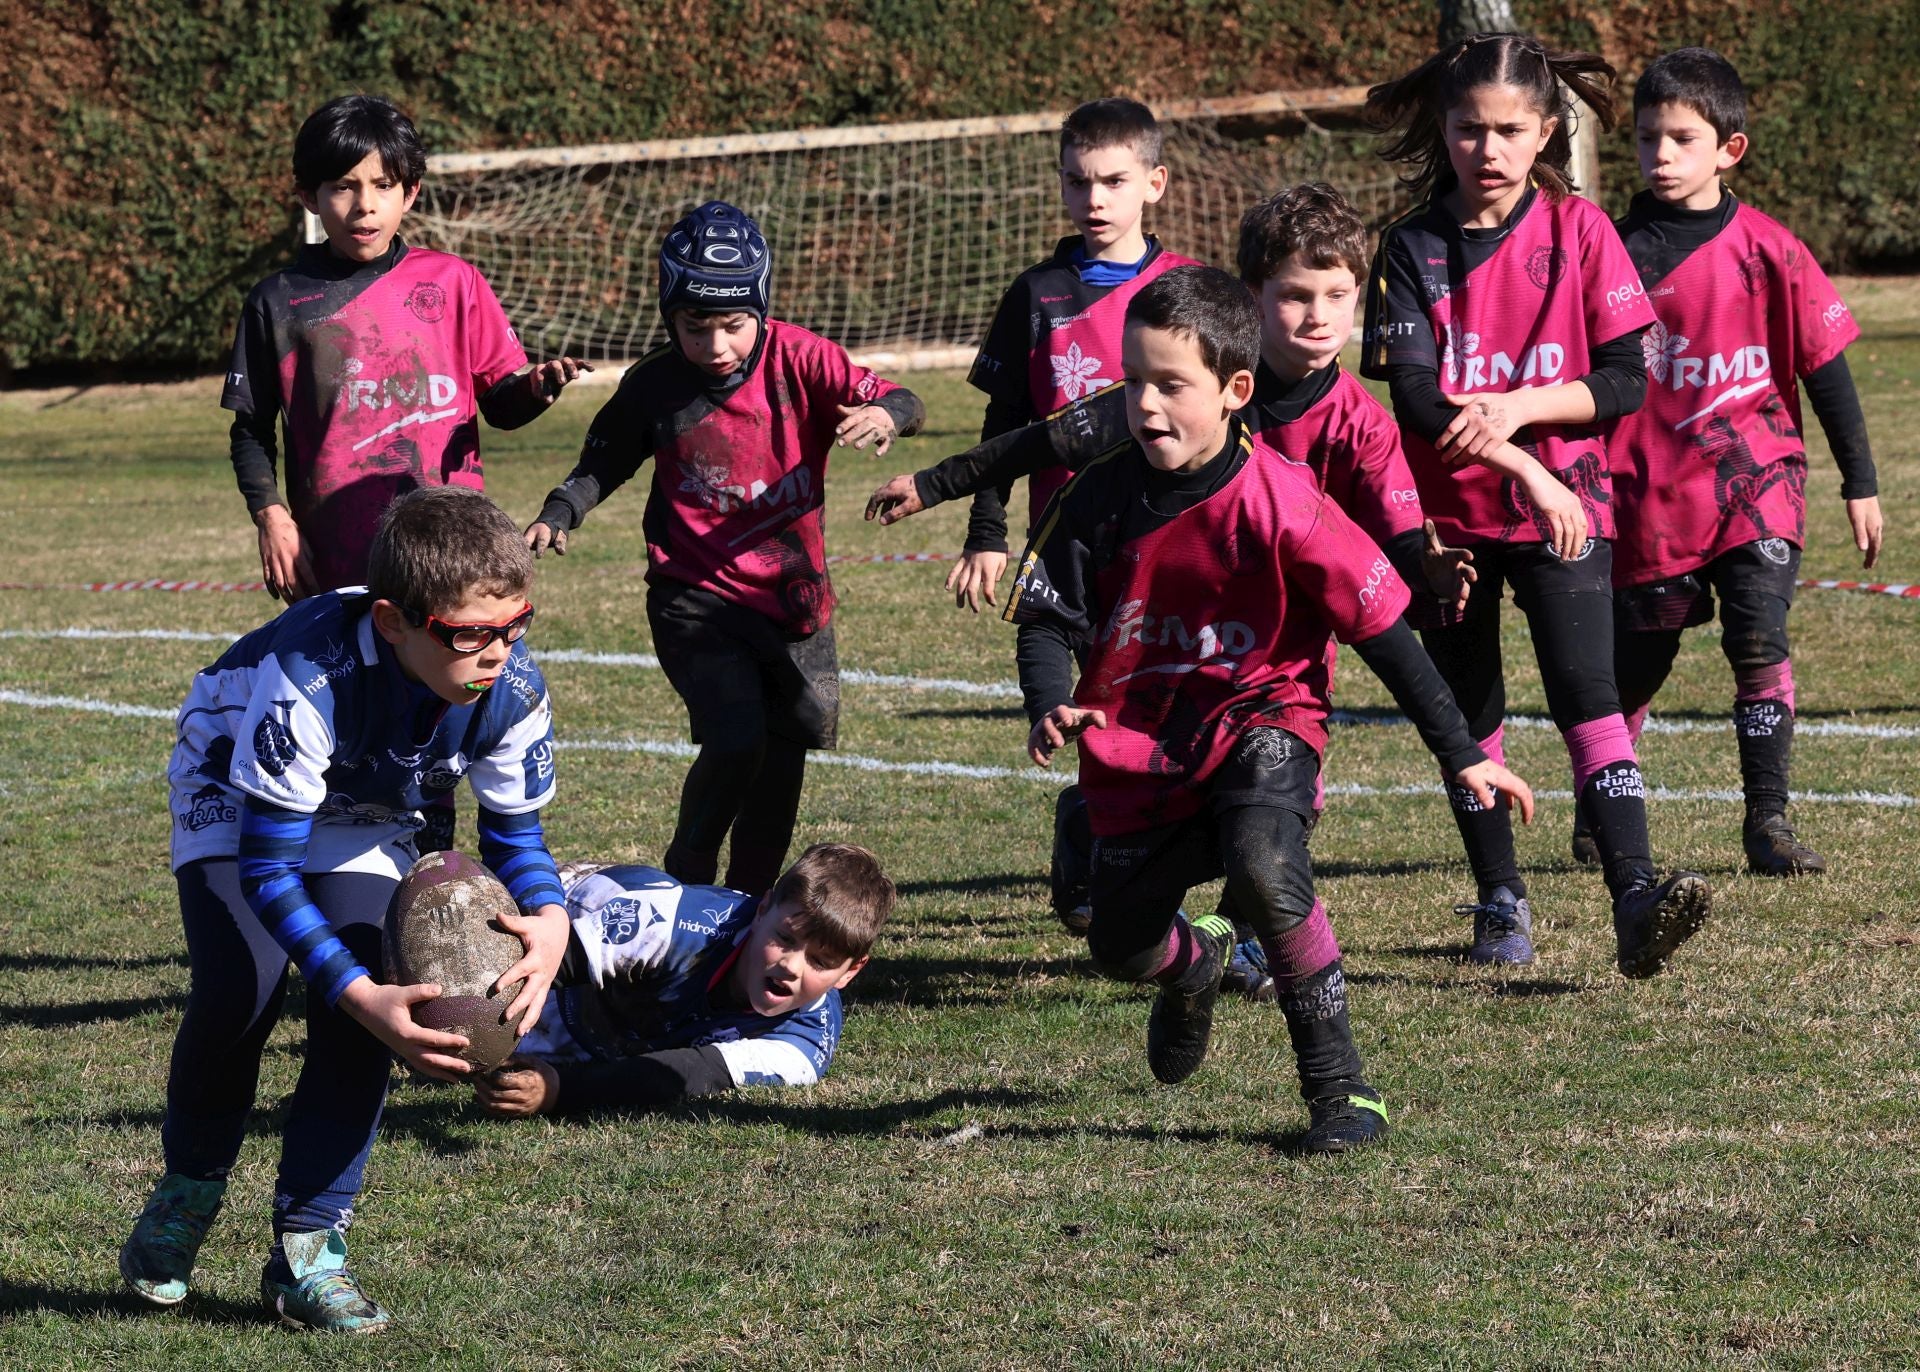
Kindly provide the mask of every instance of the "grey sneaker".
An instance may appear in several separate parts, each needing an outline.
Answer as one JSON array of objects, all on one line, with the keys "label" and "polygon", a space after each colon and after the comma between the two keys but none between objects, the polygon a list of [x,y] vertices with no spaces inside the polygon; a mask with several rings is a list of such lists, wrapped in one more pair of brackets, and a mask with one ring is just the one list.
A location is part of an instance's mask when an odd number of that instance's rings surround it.
[{"label": "grey sneaker", "polygon": [[167,1308],[184,1300],[196,1255],[221,1205],[227,1183],[225,1179],[197,1180],[178,1174],[166,1174],[155,1187],[119,1253],[119,1270],[128,1289],[145,1301]]},{"label": "grey sneaker", "polygon": [[346,1268],[346,1243],[339,1231],[330,1229],[281,1235],[279,1253],[263,1268],[261,1288],[263,1300],[285,1325],[302,1330],[331,1333],[366,1334],[383,1332],[391,1323],[391,1315],[365,1294],[357,1280]]},{"label": "grey sneaker", "polygon": [[1614,904],[1618,965],[1623,975],[1635,979],[1649,978],[1665,970],[1674,952],[1704,924],[1711,910],[1711,891],[1706,879],[1698,873],[1682,871],[1655,885],[1633,887],[1624,892]]},{"label": "grey sneaker", "polygon": [[1515,897],[1506,886],[1496,887],[1481,903],[1455,906],[1455,914],[1473,916],[1473,941],[1466,956],[1470,962],[1485,965],[1525,966],[1534,963],[1535,952],[1531,939],[1531,915],[1529,903],[1524,897]]}]

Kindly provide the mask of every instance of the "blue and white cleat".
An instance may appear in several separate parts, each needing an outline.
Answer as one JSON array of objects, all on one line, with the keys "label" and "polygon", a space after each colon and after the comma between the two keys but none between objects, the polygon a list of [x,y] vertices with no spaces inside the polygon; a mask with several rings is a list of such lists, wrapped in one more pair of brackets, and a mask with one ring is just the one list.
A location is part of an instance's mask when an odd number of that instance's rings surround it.
[{"label": "blue and white cleat", "polygon": [[1222,979],[1221,990],[1251,1001],[1269,1003],[1277,1000],[1276,986],[1270,971],[1266,953],[1257,937],[1249,937],[1236,943],[1229,952]]}]

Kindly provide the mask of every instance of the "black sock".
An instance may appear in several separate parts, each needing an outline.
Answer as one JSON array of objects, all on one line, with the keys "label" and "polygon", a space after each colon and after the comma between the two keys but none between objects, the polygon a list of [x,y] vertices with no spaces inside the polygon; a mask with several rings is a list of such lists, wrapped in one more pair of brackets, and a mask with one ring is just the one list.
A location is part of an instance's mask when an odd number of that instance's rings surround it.
[{"label": "black sock", "polygon": [[1484,808],[1468,788],[1449,779],[1445,788],[1482,900],[1497,886],[1506,886],[1516,898],[1524,897],[1527,889],[1518,872],[1510,814],[1504,807]]},{"label": "black sock", "polygon": [[1773,699],[1735,703],[1734,718],[1746,805],[1746,828],[1753,831],[1766,821],[1785,815],[1789,797],[1789,764],[1794,725],[1794,710],[1785,700]]},{"label": "black sock", "polygon": [[711,886],[716,883],[718,872],[718,851],[694,852],[680,845],[677,840],[668,848],[661,861],[661,868],[671,877],[685,885]]},{"label": "black sock", "polygon": [[1334,1088],[1364,1085],[1362,1062],[1350,1030],[1346,984],[1339,959],[1281,991],[1281,1004],[1296,1057],[1303,1098],[1313,1100]]},{"label": "black sock", "polygon": [[1646,814],[1644,780],[1636,762],[1624,761],[1605,765],[1588,780],[1579,801],[1602,858],[1605,881],[1615,900],[1630,887],[1652,883],[1654,875]]},{"label": "black sock", "polygon": [[726,886],[760,896],[771,888],[783,871],[790,847],[803,785],[807,749],[804,744],[773,736],[768,742],[761,765],[732,825]]}]

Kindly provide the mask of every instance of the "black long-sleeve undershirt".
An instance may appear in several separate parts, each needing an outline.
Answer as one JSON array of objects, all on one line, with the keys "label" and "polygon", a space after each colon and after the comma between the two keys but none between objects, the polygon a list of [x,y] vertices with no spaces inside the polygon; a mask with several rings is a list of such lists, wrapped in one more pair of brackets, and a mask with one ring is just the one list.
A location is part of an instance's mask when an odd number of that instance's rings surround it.
[{"label": "black long-sleeve undershirt", "polygon": [[1382,633],[1350,645],[1387,688],[1449,777],[1488,759],[1473,738],[1452,693],[1412,629],[1401,618]]},{"label": "black long-sleeve undershirt", "polygon": [[[1412,629],[1401,619],[1382,633],[1350,645],[1388,689],[1425,744],[1450,777],[1487,759],[1475,742],[1453,696]],[[1071,639],[1064,627],[1048,620],[1021,624],[1016,651],[1023,696],[1030,723],[1036,723],[1058,705],[1071,703],[1073,690]]]},{"label": "black long-sleeve undershirt", "polygon": [[1843,352],[1804,377],[1801,382],[1842,476],[1841,494],[1844,501],[1878,496],[1877,475],[1858,394]]},{"label": "black long-sleeve undershirt", "polygon": [[[1586,384],[1595,404],[1594,423],[1604,423],[1637,410],[1644,401],[1646,388],[1645,363],[1640,341],[1643,330],[1636,330],[1596,347],[1591,354],[1592,370],[1575,380]],[[1434,366],[1415,363],[1399,363],[1386,368],[1393,410],[1398,421],[1429,443],[1435,443],[1461,409],[1447,401]],[[1525,442],[1525,429],[1515,434],[1514,442]]]},{"label": "black long-sleeve undershirt", "polygon": [[726,1060],[716,1046],[671,1049],[625,1058],[601,1061],[551,1063],[561,1085],[553,1113],[574,1114],[600,1110],[652,1110],[698,1097],[728,1092],[735,1088]]}]

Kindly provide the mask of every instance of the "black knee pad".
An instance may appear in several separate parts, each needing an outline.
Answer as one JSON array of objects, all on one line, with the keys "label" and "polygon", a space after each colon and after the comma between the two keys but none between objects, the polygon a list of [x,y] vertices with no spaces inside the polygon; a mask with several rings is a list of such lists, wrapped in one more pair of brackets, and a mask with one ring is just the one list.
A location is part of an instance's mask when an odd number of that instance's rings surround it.
[{"label": "black knee pad", "polygon": [[1119,981],[1136,982],[1147,980],[1156,970],[1165,945],[1165,934],[1142,947],[1136,940],[1132,945],[1116,941],[1110,934],[1103,938],[1100,919],[1096,918],[1087,935],[1088,949],[1096,970],[1103,976]]},{"label": "black knee pad", "polygon": [[1727,627],[1722,636],[1722,647],[1728,662],[1736,674],[1749,670],[1774,666],[1788,659],[1788,642],[1783,621],[1777,626]]},{"label": "black knee pad", "polygon": [[1237,922],[1263,937],[1275,937],[1293,929],[1311,914],[1315,897],[1307,839],[1312,827],[1312,819],[1287,808],[1248,806],[1229,811],[1222,822],[1221,854]]}]

